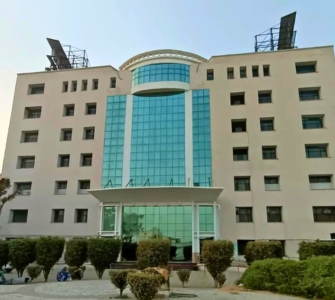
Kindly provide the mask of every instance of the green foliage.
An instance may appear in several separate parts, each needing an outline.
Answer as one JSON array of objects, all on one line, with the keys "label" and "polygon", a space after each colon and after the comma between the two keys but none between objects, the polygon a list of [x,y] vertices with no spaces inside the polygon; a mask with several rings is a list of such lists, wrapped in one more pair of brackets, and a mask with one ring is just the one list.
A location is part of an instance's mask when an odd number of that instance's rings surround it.
[{"label": "green foliage", "polygon": [[66,244],[66,250],[64,258],[65,259],[65,263],[69,266],[73,266],[77,267],[77,269],[84,264],[87,259],[88,254],[87,253],[87,246],[88,242],[87,239],[81,238],[70,239]]},{"label": "green foliage", "polygon": [[182,283],[183,288],[185,287],[185,283],[188,283],[189,281],[190,276],[191,274],[191,270],[185,269],[181,269],[177,271],[177,274],[179,279]]},{"label": "green foliage", "polygon": [[9,254],[8,256],[9,248],[9,242],[4,240],[0,240],[0,268],[8,263],[9,259]]},{"label": "green foliage", "polygon": [[111,270],[109,271],[109,275],[111,279],[111,283],[117,288],[120,290],[120,298],[122,298],[122,294],[124,290],[127,286],[128,285],[127,278],[128,274],[131,272],[136,272],[136,270],[129,269],[127,270]]},{"label": "green foliage", "polygon": [[45,282],[47,282],[49,274],[51,269],[58,261],[62,256],[64,248],[65,239],[60,237],[54,236],[44,236],[46,237],[41,237],[37,239],[36,248],[36,258],[37,264],[44,266],[43,275],[44,273]]},{"label": "green foliage", "polygon": [[333,241],[323,241],[317,240],[313,242],[309,242],[303,241],[299,243],[299,247],[298,251],[299,257],[300,260],[304,260],[313,256],[330,256],[335,255],[335,242]]},{"label": "green foliage", "polygon": [[245,256],[246,262],[250,265],[253,261],[258,260],[263,260],[269,258],[282,258],[284,254],[283,249],[281,242],[277,241],[256,241],[254,242],[248,242],[245,251]]},{"label": "green foliage", "polygon": [[8,189],[12,188],[11,187],[10,180],[7,178],[0,178],[0,216],[4,206],[8,201],[12,201],[19,192],[18,190],[11,194],[8,194]]},{"label": "green foliage", "polygon": [[208,271],[214,279],[215,285],[217,288],[219,276],[224,272],[231,266],[232,260],[234,253],[234,246],[232,242],[228,240],[208,240],[204,242],[202,250],[202,254],[205,265]]},{"label": "green foliage", "polygon": [[73,266],[68,268],[68,272],[70,273],[72,279],[75,280],[81,280],[83,278],[85,270],[86,270],[86,266],[82,266],[78,267],[77,266]]},{"label": "green foliage", "polygon": [[131,291],[134,295],[136,299],[141,300],[152,300],[158,292],[158,288],[159,284],[158,284],[156,275],[146,273],[142,273],[138,272],[136,273],[129,273],[127,277],[127,280],[131,288]]},{"label": "green foliage", "polygon": [[224,273],[220,273],[219,275],[218,273],[217,280],[217,287],[220,288],[223,286],[226,280],[227,279],[225,274]]},{"label": "green foliage", "polygon": [[15,239],[9,242],[9,258],[13,267],[17,270],[18,277],[21,277],[25,269],[29,264],[30,263],[34,262],[36,258],[36,252],[35,248],[36,244],[36,239],[21,238],[19,239]]},{"label": "green foliage", "polygon": [[138,245],[137,252],[138,265],[141,270],[150,267],[158,267],[167,266],[169,261],[170,255],[170,244],[169,240],[161,239],[152,239],[150,240],[140,241]]},{"label": "green foliage", "polygon": [[27,271],[28,276],[29,276],[31,281],[32,281],[40,276],[40,275],[44,268],[44,266],[36,265],[28,265],[26,269]]},{"label": "green foliage", "polygon": [[97,276],[101,279],[106,268],[112,263],[116,263],[121,247],[121,243],[120,239],[116,238],[92,238],[88,240],[88,254],[92,265],[94,266]]},{"label": "green foliage", "polygon": [[[157,281],[157,283],[159,287],[163,285],[163,284],[167,284],[169,279],[169,271],[166,269],[160,268],[156,268],[158,269],[151,267],[145,269],[144,268],[143,273],[154,275]],[[167,275],[166,279],[163,274],[165,273]],[[159,270],[161,271],[158,271]]]}]

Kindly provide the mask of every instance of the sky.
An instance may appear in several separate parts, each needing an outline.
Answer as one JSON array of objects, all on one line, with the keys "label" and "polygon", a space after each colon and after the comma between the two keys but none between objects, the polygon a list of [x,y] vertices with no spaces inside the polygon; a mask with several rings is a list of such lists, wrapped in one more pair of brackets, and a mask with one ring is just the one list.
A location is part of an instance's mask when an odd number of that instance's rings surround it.
[{"label": "sky", "polygon": [[117,68],[129,58],[143,52],[159,49],[175,49],[192,52],[207,58],[216,55],[253,52],[255,35],[279,23],[282,16],[297,11],[296,26],[297,33],[296,44],[299,48],[316,46],[335,45],[335,0],[163,0],[17,0],[0,0],[0,168],[1,173],[17,73],[41,71],[49,65],[46,55],[51,53],[46,37],[60,40],[62,44],[71,45],[87,51],[91,66],[111,65]]}]

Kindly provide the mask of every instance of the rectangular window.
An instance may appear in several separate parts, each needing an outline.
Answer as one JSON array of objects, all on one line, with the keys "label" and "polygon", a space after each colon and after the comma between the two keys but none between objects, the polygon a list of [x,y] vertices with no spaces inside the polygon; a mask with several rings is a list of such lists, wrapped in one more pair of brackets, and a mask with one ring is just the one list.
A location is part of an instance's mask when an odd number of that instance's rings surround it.
[{"label": "rectangular window", "polygon": [[87,91],[88,81],[86,80],[82,80],[81,90],[83,91]]},{"label": "rectangular window", "polygon": [[93,79],[92,82],[92,90],[98,90],[99,83],[98,79]]},{"label": "rectangular window", "polygon": [[266,77],[270,76],[270,66],[268,65],[263,65],[263,76]]},{"label": "rectangular window", "polygon": [[231,125],[232,123],[232,132],[236,133],[239,132],[246,132],[247,127],[246,120],[232,120]]},{"label": "rectangular window", "polygon": [[246,177],[234,177],[234,181],[235,191],[250,191],[250,177],[248,176]]},{"label": "rectangular window", "polygon": [[30,143],[39,141],[38,140],[38,131],[25,131],[27,132],[22,132],[21,137],[21,142],[26,143]]},{"label": "rectangular window", "polygon": [[58,195],[64,195],[66,194],[67,186],[67,181],[56,181],[55,190],[55,194]]},{"label": "rectangular window", "polygon": [[276,146],[263,146],[262,149],[262,156],[264,160],[277,159],[276,150]]},{"label": "rectangular window", "polygon": [[259,77],[259,67],[257,66],[252,66],[252,71],[253,77]]},{"label": "rectangular window", "polygon": [[29,156],[31,157],[19,157],[18,162],[18,168],[26,169],[27,168],[34,168],[35,161],[35,157],[33,156]]},{"label": "rectangular window", "polygon": [[88,128],[84,128],[84,139],[87,140],[93,140],[94,138],[95,129],[94,127],[90,127]]},{"label": "rectangular window", "polygon": [[110,88],[116,88],[116,77],[112,77],[111,79],[110,77]]},{"label": "rectangular window", "polygon": [[207,81],[211,81],[214,80],[214,70],[212,69],[208,69],[207,72]]},{"label": "rectangular window", "polygon": [[72,129],[61,129],[61,141],[71,141],[72,139]]},{"label": "rectangular window", "polygon": [[62,91],[63,93],[68,92],[68,81],[64,81],[62,84]]},{"label": "rectangular window", "polygon": [[92,154],[81,154],[81,166],[91,166],[92,164]]},{"label": "rectangular window", "polygon": [[314,222],[335,222],[335,208],[334,206],[330,206],[328,207],[313,207],[313,210]]},{"label": "rectangular window", "polygon": [[244,223],[253,222],[252,209],[253,211],[252,207],[236,207],[236,221],[239,223]]},{"label": "rectangular window", "polygon": [[17,182],[19,183],[15,183],[15,190],[20,191],[19,195],[24,196],[29,196],[31,193],[32,182]]},{"label": "rectangular window", "polygon": [[296,72],[297,74],[314,73],[316,72],[316,62],[302,62],[300,63],[296,63]]},{"label": "rectangular window", "polygon": [[227,79],[234,79],[234,68],[227,68]]},{"label": "rectangular window", "polygon": [[78,194],[87,194],[87,190],[90,189],[90,180],[79,180],[78,187]]},{"label": "rectangular window", "polygon": [[240,78],[247,78],[247,71],[246,67],[240,67]]},{"label": "rectangular window", "polygon": [[75,106],[74,104],[69,104],[71,105],[64,105],[64,109],[63,116],[74,116]]},{"label": "rectangular window", "polygon": [[64,216],[65,210],[63,209],[53,209],[52,212],[52,222],[55,223],[63,223],[64,221]]},{"label": "rectangular window", "polygon": [[299,91],[299,97],[300,101],[307,101],[320,100],[320,88],[300,88]]},{"label": "rectangular window", "polygon": [[70,161],[70,155],[59,155],[58,158],[58,167],[69,167]]},{"label": "rectangular window", "polygon": [[11,222],[16,223],[26,223],[27,221],[28,214],[28,210],[19,209],[17,210],[11,210]]},{"label": "rectangular window", "polygon": [[75,222],[78,223],[87,223],[88,215],[88,209],[76,209],[75,212]]},{"label": "rectangular window", "polygon": [[282,222],[282,207],[267,207],[267,222]]},{"label": "rectangular window", "polygon": [[72,81],[71,84],[71,92],[76,92],[77,90],[77,81]]},{"label": "rectangular window", "polygon": [[233,160],[236,161],[247,161],[248,159],[248,148],[233,148]]},{"label": "rectangular window", "polygon": [[313,129],[324,128],[323,120],[324,116],[302,116],[302,121],[303,129]]},{"label": "rectangular window", "polygon": [[244,92],[240,93],[231,93],[230,95],[230,99],[231,105],[244,105],[245,103],[245,96]]},{"label": "rectangular window", "polygon": [[41,116],[41,110],[42,110],[41,106],[37,107],[26,107],[24,113],[24,118],[27,119],[31,119],[40,118]]},{"label": "rectangular window", "polygon": [[309,179],[310,187],[311,190],[328,189],[333,189],[332,176],[333,175],[309,175]]},{"label": "rectangular window", "polygon": [[44,83],[42,84],[32,84],[28,86],[28,94],[31,95],[40,94],[44,94],[45,83],[44,85]]},{"label": "rectangular window", "polygon": [[95,115],[96,113],[96,103],[87,103],[86,106],[86,115]]},{"label": "rectangular window", "polygon": [[260,127],[261,131],[273,131],[274,129],[274,119],[272,118],[261,118],[260,121]]},{"label": "rectangular window", "polygon": [[306,157],[309,158],[323,158],[328,157],[327,152],[327,150],[328,144],[315,144],[313,145],[305,145]]},{"label": "rectangular window", "polygon": [[260,104],[267,103],[272,103],[272,95],[271,91],[258,91],[258,101]]},{"label": "rectangular window", "polygon": [[280,189],[279,186],[279,176],[266,176],[264,177],[265,191],[278,191]]}]

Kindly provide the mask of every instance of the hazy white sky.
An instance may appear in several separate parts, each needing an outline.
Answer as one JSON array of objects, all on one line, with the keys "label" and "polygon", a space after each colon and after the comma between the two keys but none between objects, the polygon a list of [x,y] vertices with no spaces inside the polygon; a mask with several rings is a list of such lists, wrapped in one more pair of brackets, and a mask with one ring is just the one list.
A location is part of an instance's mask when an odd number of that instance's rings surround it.
[{"label": "hazy white sky", "polygon": [[142,52],[164,48],[176,49],[192,52],[208,58],[214,55],[248,52],[253,52],[255,35],[279,23],[280,17],[297,10],[296,29],[298,30],[296,44],[299,48],[326,45],[333,45],[335,41],[335,0],[164,0],[29,0],[0,0],[0,167],[1,171],[6,141],[16,77],[16,73],[40,71],[49,65],[46,56],[50,51],[46,39],[48,37],[60,40],[62,44],[69,44],[88,51],[91,66],[105,65],[109,64],[118,67],[129,58]]}]

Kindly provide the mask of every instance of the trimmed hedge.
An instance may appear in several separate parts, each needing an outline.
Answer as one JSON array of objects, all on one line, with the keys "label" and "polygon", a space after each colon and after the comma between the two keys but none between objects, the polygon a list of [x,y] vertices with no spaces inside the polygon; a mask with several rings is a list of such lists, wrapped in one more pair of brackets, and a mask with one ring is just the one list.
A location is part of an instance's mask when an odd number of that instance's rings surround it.
[{"label": "trimmed hedge", "polygon": [[281,258],[285,255],[284,254],[283,248],[281,242],[277,241],[266,241],[258,240],[260,241],[248,242],[245,251],[245,255],[244,257],[249,265],[256,260],[262,260],[270,258]]},{"label": "trimmed hedge", "polygon": [[0,268],[8,263],[9,259],[8,255],[9,249],[9,242],[4,240],[0,240]]},{"label": "trimmed hedge", "polygon": [[335,242],[333,241],[323,241],[317,240],[313,242],[309,242],[303,241],[299,243],[299,248],[297,252],[299,255],[299,259],[301,260],[305,260],[313,256],[330,256],[335,255]]},{"label": "trimmed hedge", "polygon": [[190,276],[191,274],[191,270],[187,269],[181,269],[177,271],[177,274],[179,279],[182,283],[182,287],[184,288],[185,287],[185,283],[188,283],[189,281]]},{"label": "trimmed hedge", "polygon": [[66,251],[64,257],[65,262],[68,266],[80,268],[86,261],[88,256],[87,250],[88,240],[83,238],[76,238],[69,240],[66,244]]},{"label": "trimmed hedge", "polygon": [[150,240],[140,241],[138,245],[137,252],[138,265],[141,270],[150,267],[160,267],[167,266],[170,258],[170,241],[163,239],[152,239]]},{"label": "trimmed hedge", "polygon": [[254,290],[267,290],[278,293],[294,295],[309,298],[321,298],[327,300],[331,300],[335,299],[335,256],[331,257],[320,256],[311,258],[303,261],[299,261],[276,259],[268,259],[260,261],[255,261],[244,273],[240,281],[246,288]]},{"label": "trimmed hedge", "polygon": [[122,296],[124,289],[128,286],[127,277],[130,272],[136,272],[136,270],[129,269],[127,270],[111,270],[109,271],[109,275],[111,279],[111,283],[117,288],[120,290],[120,298],[122,298]]},{"label": "trimmed hedge", "polygon": [[29,276],[31,281],[33,281],[35,279],[39,277],[44,268],[43,266],[35,265],[28,265],[26,269],[27,271],[28,276]]},{"label": "trimmed hedge", "polygon": [[153,300],[158,291],[159,285],[157,281],[157,275],[150,274],[137,272],[138,273],[129,273],[127,277],[127,280],[131,288],[131,291],[134,295],[136,299],[141,300]]}]

